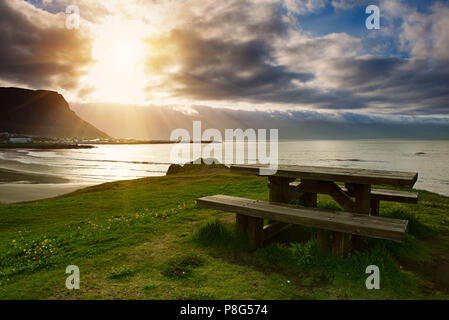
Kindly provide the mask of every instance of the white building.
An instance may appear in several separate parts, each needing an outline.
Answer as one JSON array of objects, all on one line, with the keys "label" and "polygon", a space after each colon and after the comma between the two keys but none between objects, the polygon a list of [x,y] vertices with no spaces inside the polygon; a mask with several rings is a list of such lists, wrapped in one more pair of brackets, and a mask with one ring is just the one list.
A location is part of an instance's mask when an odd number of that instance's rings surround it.
[{"label": "white building", "polygon": [[18,137],[14,138],[10,138],[9,141],[11,143],[32,143],[33,141],[33,139],[28,137]]}]

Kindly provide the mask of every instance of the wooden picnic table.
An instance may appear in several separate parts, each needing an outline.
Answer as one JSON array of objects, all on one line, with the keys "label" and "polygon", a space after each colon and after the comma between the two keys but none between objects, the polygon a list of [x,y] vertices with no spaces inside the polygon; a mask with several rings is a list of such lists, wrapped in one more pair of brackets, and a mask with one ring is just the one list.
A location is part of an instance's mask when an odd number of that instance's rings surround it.
[{"label": "wooden picnic table", "polygon": [[[369,215],[371,211],[378,212],[379,201],[373,201],[371,194],[372,185],[399,187],[413,187],[418,177],[417,173],[408,172],[347,168],[292,165],[280,165],[276,173],[269,176],[270,202],[289,203],[296,201],[302,206],[311,207],[317,207],[317,194],[328,194],[348,212]],[[336,255],[344,255],[350,248],[361,249],[361,236],[352,236],[346,233],[318,230],[318,246],[325,251],[333,242],[333,250]],[[264,175],[263,170],[267,166],[259,165],[231,165],[231,171],[235,173],[247,174]],[[292,183],[298,178],[302,180],[293,187]],[[344,183],[345,187],[339,186],[337,183]]]}]

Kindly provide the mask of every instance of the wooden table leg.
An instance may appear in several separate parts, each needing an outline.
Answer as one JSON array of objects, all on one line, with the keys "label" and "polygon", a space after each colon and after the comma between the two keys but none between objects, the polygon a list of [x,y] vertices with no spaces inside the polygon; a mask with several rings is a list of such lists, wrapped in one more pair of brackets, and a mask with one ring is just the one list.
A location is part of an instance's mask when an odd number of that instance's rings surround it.
[{"label": "wooden table leg", "polygon": [[[319,251],[323,252],[324,253],[329,251],[331,247],[331,236],[332,232],[331,231],[319,229],[318,231],[317,229],[317,244]],[[308,207],[317,207],[317,193],[305,192],[301,195],[300,201],[299,201],[301,205]]]},{"label": "wooden table leg", "polygon": [[[344,208],[348,211],[354,211],[355,205],[351,198],[342,191],[339,186],[332,182],[322,181],[317,181],[305,179],[301,179],[301,184],[297,185],[298,196],[300,199],[300,204],[306,206],[313,207],[317,207],[317,193],[328,194]],[[317,235],[317,245],[319,250],[324,253],[328,252],[332,248],[335,256],[343,256],[350,247],[348,244],[351,236],[341,233],[324,230],[318,230]],[[334,244],[332,247],[332,237],[334,240]]]},{"label": "wooden table leg", "polygon": [[[289,204],[293,202],[296,197],[296,193],[293,187],[289,186],[290,182],[295,181],[295,178],[284,177],[270,176],[269,179],[269,187],[270,191],[269,198],[270,202],[285,203]],[[280,222],[275,222],[268,225],[264,227],[263,241],[267,240],[288,229],[292,225]]]},{"label": "wooden table leg", "polygon": [[309,193],[307,192],[302,195],[299,200],[300,205],[306,206],[307,207],[317,207],[317,194],[315,193]]},{"label": "wooden table leg", "polygon": [[248,217],[248,224],[247,233],[250,241],[250,245],[251,249],[256,249],[262,245],[263,241],[263,237],[264,229],[263,231],[264,223],[264,219],[260,218],[250,217]]},{"label": "wooden table leg", "polygon": [[[371,186],[369,185],[358,184],[354,184],[355,206],[355,212],[361,214],[365,214],[370,215],[371,195]],[[354,249],[359,250],[361,249],[362,238],[359,236],[353,236],[352,244]]]},{"label": "wooden table leg", "polygon": [[[354,206],[348,206],[347,210],[350,211],[361,214],[370,214],[371,200],[371,186],[362,184],[346,184],[349,194],[353,194],[355,198],[355,202]],[[344,257],[353,249],[357,250],[361,250],[362,239],[361,236],[346,234],[338,232],[333,232],[333,252],[334,256],[339,257]]]},{"label": "wooden table leg", "polygon": [[377,198],[371,198],[371,216],[379,216],[379,212],[380,200]]},{"label": "wooden table leg", "polygon": [[290,187],[289,183],[295,181],[295,178],[281,177],[273,176],[269,176],[269,182],[270,193],[269,198],[270,202],[291,203],[294,199],[295,201],[292,187]]},{"label": "wooden table leg", "polygon": [[236,214],[236,225],[237,229],[243,232],[246,232],[248,228],[248,216],[239,214]]},{"label": "wooden table leg", "polygon": [[337,258],[343,258],[347,256],[351,249],[351,235],[347,233],[336,232],[332,232],[333,240],[333,249],[332,247],[333,256]]},{"label": "wooden table leg", "polygon": [[[317,229],[317,242],[318,250],[323,253],[325,253],[329,251],[331,247],[331,236],[332,232],[331,231],[319,229],[318,231]],[[317,193],[304,192],[300,198],[300,204],[307,207],[317,207]]]},{"label": "wooden table leg", "polygon": [[325,253],[329,252],[332,247],[332,242],[331,238],[332,236],[332,232],[328,230],[324,230],[320,229],[317,232],[317,245],[318,249],[321,253]]}]

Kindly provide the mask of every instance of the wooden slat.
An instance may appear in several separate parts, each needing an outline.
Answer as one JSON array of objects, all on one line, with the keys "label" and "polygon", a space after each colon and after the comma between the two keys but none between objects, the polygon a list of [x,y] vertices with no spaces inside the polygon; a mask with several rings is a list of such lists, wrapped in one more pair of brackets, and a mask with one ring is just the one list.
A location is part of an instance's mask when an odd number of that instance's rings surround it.
[{"label": "wooden slat", "polygon": [[[340,187],[333,182],[325,181],[311,181],[302,179],[300,184],[290,183],[290,186],[295,187],[300,192],[311,192],[323,194],[328,194],[348,212],[354,212],[355,204],[349,196],[339,188]],[[308,207],[310,205],[304,205]]]},{"label": "wooden slat", "polygon": [[[394,202],[409,203],[414,204],[418,203],[418,199],[419,195],[417,192],[413,192],[393,190],[379,189],[371,189],[371,198],[384,201]],[[340,186],[343,192],[347,192],[347,188]]]},{"label": "wooden slat", "polygon": [[[280,165],[275,176],[286,177],[301,178],[313,180],[329,181],[376,185],[391,186],[413,187],[418,177],[418,173],[394,171],[348,168],[327,167],[309,166],[287,165]],[[260,175],[260,170],[267,166],[261,165],[231,165],[231,171],[237,173]]]},{"label": "wooden slat", "polygon": [[222,195],[216,195],[197,199],[197,205],[200,207],[209,208],[246,215],[253,217],[268,219],[281,222],[295,224],[322,229],[365,236],[402,242],[407,229],[408,221],[404,220],[379,217],[375,217],[345,212],[339,212],[274,203]]},{"label": "wooden slat", "polygon": [[[371,197],[379,200],[386,201],[394,202],[409,203],[414,204],[418,203],[419,194],[416,192],[400,191],[396,190],[376,189],[371,189]],[[302,183],[298,181],[290,182],[290,186],[297,187]],[[339,186],[343,192],[348,193],[347,187]]]},{"label": "wooden slat", "polygon": [[415,204],[418,203],[418,193],[414,192],[400,191],[395,190],[373,189],[371,192],[371,196],[379,200],[396,202],[409,203]]}]

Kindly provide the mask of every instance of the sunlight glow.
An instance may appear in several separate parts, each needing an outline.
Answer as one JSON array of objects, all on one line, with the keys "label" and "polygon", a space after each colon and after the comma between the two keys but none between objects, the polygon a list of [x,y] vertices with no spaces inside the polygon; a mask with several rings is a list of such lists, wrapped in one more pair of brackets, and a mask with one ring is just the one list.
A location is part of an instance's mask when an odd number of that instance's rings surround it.
[{"label": "sunlight glow", "polygon": [[144,90],[146,82],[144,71],[144,63],[145,51],[143,40],[143,27],[141,22],[133,20],[124,20],[117,17],[112,17],[103,24],[95,28],[95,37],[92,54],[97,63],[90,71],[86,79],[87,83],[95,89],[93,95],[99,101],[119,103],[141,103],[145,101],[145,97]]}]

